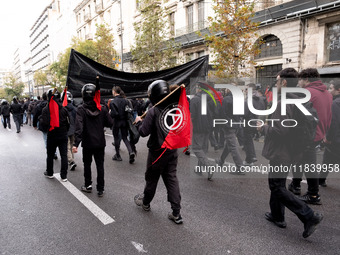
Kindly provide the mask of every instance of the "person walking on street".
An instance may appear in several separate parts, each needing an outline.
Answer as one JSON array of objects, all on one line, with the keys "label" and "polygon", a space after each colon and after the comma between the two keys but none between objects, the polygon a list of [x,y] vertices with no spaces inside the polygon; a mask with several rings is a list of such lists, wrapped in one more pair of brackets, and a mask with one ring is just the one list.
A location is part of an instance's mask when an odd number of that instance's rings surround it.
[{"label": "person walking on street", "polygon": [[[332,81],[330,86],[329,91],[333,97],[332,110],[332,118],[330,127],[328,131],[324,140],[326,146],[324,152],[322,165],[332,166],[340,165],[340,106],[340,79],[335,79],[337,80]],[[327,187],[326,180],[329,172],[327,167],[327,171],[321,171],[319,175],[319,185],[323,187]]]},{"label": "person walking on street", "polygon": [[[299,74],[299,86],[306,89],[311,92],[311,97],[310,101],[313,103],[313,107],[316,109],[319,120],[316,130],[314,141],[309,144],[303,154],[303,157],[300,163],[303,165],[307,164],[312,165],[316,165],[316,147],[321,144],[322,141],[325,137],[326,133],[330,126],[332,117],[331,107],[332,109],[332,95],[327,91],[327,87],[321,81],[317,69],[313,68],[303,69]],[[308,186],[308,192],[299,198],[309,204],[321,205],[321,198],[319,194],[319,177],[317,172],[307,171],[305,173]],[[293,179],[288,189],[297,195],[301,194],[301,184],[303,173],[303,171],[293,171]]]},{"label": "person walking on street", "polygon": [[16,132],[16,133],[20,133],[21,132],[21,128],[22,116],[21,117],[22,111],[22,107],[20,103],[19,104],[18,99],[15,95],[13,98],[13,103],[11,105],[10,110],[13,116],[13,119],[15,123],[17,131]]},{"label": "person walking on street", "polygon": [[60,92],[50,89],[47,94],[48,100],[48,104],[44,107],[42,111],[41,118],[39,118],[39,127],[42,126],[47,132],[47,168],[44,174],[46,177],[51,179],[54,178],[53,161],[56,150],[58,148],[60,153],[61,161],[60,177],[63,182],[67,182],[67,172],[68,168],[67,161],[67,143],[68,141],[67,132],[69,128],[69,115],[66,109],[62,105],[60,101]]},{"label": "person walking on street", "polygon": [[[286,115],[281,115],[281,100],[278,101],[277,107],[270,117],[270,119],[277,119],[273,125],[258,126],[258,130],[265,134],[265,139],[262,154],[265,158],[269,160],[270,167],[273,169],[288,168],[293,165],[301,159],[303,152],[295,149],[299,147],[293,128],[280,125],[283,120],[295,119],[295,111],[300,109],[293,108],[296,106],[290,104],[286,105]],[[285,215],[285,207],[292,211],[301,220],[304,225],[303,237],[307,238],[315,231],[316,227],[323,219],[323,215],[315,212],[304,202],[286,189],[286,181],[289,171],[269,171],[268,180],[270,191],[270,212],[265,213],[265,218],[280,228],[286,228]],[[298,72],[292,68],[285,68],[277,76],[276,84],[279,96],[283,87],[296,87],[297,82]],[[287,98],[298,98],[297,95],[287,93]]]},{"label": "person walking on street", "polygon": [[74,105],[73,104],[73,96],[71,92],[67,91],[66,95],[62,94],[62,99],[65,95],[67,98],[67,104],[65,107],[69,114],[69,124],[70,126],[67,134],[68,136],[68,144],[67,149],[68,147],[67,154],[69,167],[71,171],[74,171],[77,166],[77,165],[74,160],[74,154],[72,150],[72,149],[74,142],[75,123],[76,113],[76,109]]},{"label": "person walking on street", "polygon": [[129,163],[132,164],[135,160],[135,154],[127,137],[128,135],[128,131],[127,116],[126,107],[131,107],[128,101],[125,97],[124,93],[119,86],[114,86],[112,91],[114,98],[110,104],[110,110],[111,110],[110,114],[113,120],[114,120],[112,130],[114,138],[114,144],[116,153],[111,160],[122,161],[120,154],[120,143],[119,134],[121,134],[121,138],[125,144],[128,150],[129,156]]},{"label": "person walking on street", "polygon": [[[172,212],[168,214],[168,218],[178,224],[184,223],[180,213],[181,207],[181,197],[177,175],[177,170],[178,156],[177,149],[160,149],[168,133],[160,127],[161,118],[162,114],[170,103],[165,100],[164,102],[157,106],[150,109],[143,121],[138,115],[135,121],[137,124],[140,135],[143,137],[150,135],[147,145],[149,149],[147,160],[147,168],[145,174],[145,185],[144,192],[135,196],[134,199],[136,205],[140,206],[146,211],[150,211],[151,207],[150,204],[154,197],[160,176],[162,176],[163,181],[167,190],[168,200],[171,205]],[[167,82],[163,80],[156,80],[148,86],[148,94],[152,105],[156,105],[161,100],[167,96],[170,92],[169,86]]]},{"label": "person walking on street", "polygon": [[1,104],[1,113],[3,117],[3,123],[4,129],[8,128],[8,130],[11,130],[10,115],[10,106],[6,100],[3,100]]},{"label": "person walking on street", "polygon": [[98,196],[102,197],[104,193],[104,158],[106,142],[104,131],[104,127],[111,127],[113,124],[112,118],[108,112],[106,107],[97,108],[97,104],[94,100],[96,90],[96,86],[93,84],[85,84],[83,87],[81,92],[84,103],[77,108],[75,123],[75,131],[74,135],[75,137],[73,147],[73,153],[77,153],[79,144],[82,143],[82,148],[84,168],[85,185],[81,186],[81,190],[88,193],[92,192],[92,176],[91,169],[92,157],[94,157],[97,170],[97,187]]}]

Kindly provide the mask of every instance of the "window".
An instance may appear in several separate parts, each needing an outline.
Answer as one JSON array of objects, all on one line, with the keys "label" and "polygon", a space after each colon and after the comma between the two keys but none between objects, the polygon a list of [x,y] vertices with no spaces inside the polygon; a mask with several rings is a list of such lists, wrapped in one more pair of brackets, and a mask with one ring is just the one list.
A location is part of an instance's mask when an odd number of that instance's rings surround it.
[{"label": "window", "polygon": [[277,64],[279,65],[271,65],[260,67],[256,70],[256,79],[258,84],[259,82],[262,86],[262,88],[266,88],[267,85],[271,85],[275,82],[277,74],[282,70],[282,64]]},{"label": "window", "polygon": [[175,14],[173,11],[172,14],[171,12],[169,16],[170,26],[170,33],[171,35],[175,35]]},{"label": "window", "polygon": [[334,61],[340,61],[340,23],[334,23],[329,25],[328,25],[327,29],[326,42],[326,50],[329,62]]},{"label": "window", "polygon": [[204,1],[199,1],[198,4],[198,20],[200,30],[202,28],[204,28]]},{"label": "window", "polygon": [[189,5],[187,8],[187,18],[188,32],[192,32],[193,30],[193,5]]},{"label": "window", "polygon": [[281,42],[279,38],[273,35],[269,35],[265,37],[264,36],[263,41],[264,43],[260,46],[260,50],[261,50],[260,54],[255,57],[255,59],[271,57],[276,56],[282,56],[282,46]]}]

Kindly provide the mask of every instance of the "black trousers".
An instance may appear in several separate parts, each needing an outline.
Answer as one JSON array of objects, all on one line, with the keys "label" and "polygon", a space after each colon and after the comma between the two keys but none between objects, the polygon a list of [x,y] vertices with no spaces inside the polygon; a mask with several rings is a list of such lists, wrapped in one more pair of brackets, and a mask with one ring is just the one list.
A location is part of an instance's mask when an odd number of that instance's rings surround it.
[{"label": "black trousers", "polygon": [[[129,154],[133,152],[132,148],[130,144],[130,143],[127,138],[128,134],[128,130],[127,127],[113,127],[113,133],[115,146],[116,154],[119,155],[120,155],[120,152],[119,152],[121,140],[124,142],[128,150],[128,152]],[[121,138],[120,136],[119,134],[121,134]]]},{"label": "black trousers", "polygon": [[57,146],[59,149],[61,160],[61,166],[60,175],[62,179],[66,179],[67,177],[68,162],[67,157],[67,147],[68,139],[67,134],[59,136],[55,135],[49,135],[49,132],[47,135],[47,170],[48,175],[53,175],[53,171],[54,157],[56,150]]},{"label": "black trousers", "polygon": [[[177,173],[177,167],[178,157],[177,150],[167,150],[158,160],[158,158],[165,149],[160,149],[159,151],[155,151],[149,150],[147,161],[147,167],[145,175],[146,184],[144,190],[144,197],[143,202],[145,205],[151,203],[154,197],[159,179],[161,175],[167,191],[168,202],[170,202],[174,214],[179,214],[181,207],[180,205],[181,199],[179,184],[176,173]],[[151,164],[156,161],[153,165]]]},{"label": "black trousers", "polygon": [[[319,175],[316,170],[315,172],[309,171],[305,171],[308,187],[308,191],[307,193],[313,196],[318,195],[319,189]],[[301,163],[302,165],[302,169],[304,169],[304,165],[307,164],[311,166],[312,165],[316,166],[316,151],[315,147],[321,142],[315,142],[306,148],[303,154],[303,158]],[[297,172],[293,172],[293,185],[297,187],[300,187],[300,185],[304,171],[295,171]]]},{"label": "black trousers", "polygon": [[9,129],[11,129],[10,116],[3,116],[3,123],[5,130],[7,127],[7,125]]},{"label": "black trousers", "polygon": [[[304,223],[313,217],[313,210],[304,202],[299,199],[292,193],[286,189],[286,180],[288,172],[284,175],[281,173],[274,173],[270,172],[268,176],[268,180],[269,186],[271,192],[270,197],[270,207],[273,218],[277,221],[285,221],[285,206],[294,213]],[[271,161],[270,164],[272,166],[279,166],[281,165]]]},{"label": "black trousers", "polygon": [[87,148],[83,147],[83,155],[84,171],[85,185],[86,187],[92,184],[92,173],[91,171],[92,155],[94,158],[97,170],[97,185],[96,187],[98,191],[104,191],[104,161],[105,147],[101,148]]}]

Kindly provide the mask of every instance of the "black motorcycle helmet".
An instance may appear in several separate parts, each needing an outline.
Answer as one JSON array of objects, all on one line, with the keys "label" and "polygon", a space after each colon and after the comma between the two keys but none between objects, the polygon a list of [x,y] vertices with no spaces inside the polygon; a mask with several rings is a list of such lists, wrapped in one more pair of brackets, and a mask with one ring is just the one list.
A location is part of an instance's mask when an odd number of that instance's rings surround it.
[{"label": "black motorcycle helmet", "polygon": [[89,83],[84,85],[81,91],[83,100],[85,101],[83,102],[87,102],[93,100],[94,96],[95,96],[96,86],[93,84]]},{"label": "black motorcycle helmet", "polygon": [[[67,96],[67,100],[68,102],[72,102],[73,98],[73,96],[71,92],[67,91],[66,96]],[[61,95],[61,98],[64,98],[64,90]]]},{"label": "black motorcycle helmet", "polygon": [[[49,89],[47,93],[47,96],[48,100],[52,100],[50,99],[52,98],[54,89]],[[54,96],[55,100],[59,100],[60,98],[60,94],[57,89],[54,94]]]},{"label": "black motorcycle helmet", "polygon": [[163,80],[156,80],[149,85],[148,90],[148,96],[152,104],[154,105],[170,93],[170,91],[169,86],[167,82]]}]

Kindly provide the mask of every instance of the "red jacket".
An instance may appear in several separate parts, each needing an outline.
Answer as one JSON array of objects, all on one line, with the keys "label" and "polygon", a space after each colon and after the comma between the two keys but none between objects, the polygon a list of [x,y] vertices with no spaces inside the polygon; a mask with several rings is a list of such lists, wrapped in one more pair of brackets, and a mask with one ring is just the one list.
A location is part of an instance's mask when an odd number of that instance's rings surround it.
[{"label": "red jacket", "polygon": [[316,110],[319,118],[319,122],[316,131],[316,133],[314,141],[320,141],[324,138],[326,133],[330,126],[332,117],[332,113],[331,109],[332,105],[332,96],[327,90],[327,88],[320,80],[309,83],[305,88],[305,89],[309,90],[311,94],[311,100],[310,100],[313,104],[313,106]]}]

